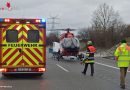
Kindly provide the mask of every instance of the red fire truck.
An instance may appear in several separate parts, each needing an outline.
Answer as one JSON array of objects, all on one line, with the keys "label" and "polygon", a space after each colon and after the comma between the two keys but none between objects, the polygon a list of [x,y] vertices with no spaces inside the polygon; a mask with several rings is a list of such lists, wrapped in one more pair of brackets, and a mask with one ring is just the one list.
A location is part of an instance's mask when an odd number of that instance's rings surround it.
[{"label": "red fire truck", "polygon": [[45,41],[46,33],[46,23],[45,19],[26,19],[4,18],[0,18],[0,70],[4,76],[12,74],[34,74],[39,75],[41,76],[46,70],[46,49],[46,39]]}]

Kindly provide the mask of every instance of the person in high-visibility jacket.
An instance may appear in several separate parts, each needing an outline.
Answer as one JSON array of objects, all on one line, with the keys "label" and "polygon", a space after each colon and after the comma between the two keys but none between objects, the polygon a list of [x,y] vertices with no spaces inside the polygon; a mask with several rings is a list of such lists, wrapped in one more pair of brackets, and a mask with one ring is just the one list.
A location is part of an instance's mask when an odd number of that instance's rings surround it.
[{"label": "person in high-visibility jacket", "polygon": [[123,89],[125,89],[125,79],[127,72],[128,66],[129,68],[130,60],[130,48],[127,44],[126,40],[122,40],[120,46],[119,44],[119,48],[118,46],[114,54],[115,56],[115,60],[117,61],[117,65],[120,69],[120,87]]},{"label": "person in high-visibility jacket", "polygon": [[88,41],[87,44],[86,58],[81,62],[86,64],[85,65],[84,69],[82,73],[85,75],[86,75],[86,73],[89,63],[91,67],[91,76],[93,76],[94,72],[94,54],[96,51],[96,49],[93,45],[92,41]]}]

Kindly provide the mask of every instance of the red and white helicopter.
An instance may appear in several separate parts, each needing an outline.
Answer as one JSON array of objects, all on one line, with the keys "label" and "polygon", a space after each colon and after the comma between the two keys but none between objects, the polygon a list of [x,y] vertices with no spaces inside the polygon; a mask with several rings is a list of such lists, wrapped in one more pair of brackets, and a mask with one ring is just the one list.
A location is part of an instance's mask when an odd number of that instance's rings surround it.
[{"label": "red and white helicopter", "polygon": [[58,29],[56,30],[66,31],[66,32],[61,34],[59,38],[61,40],[58,42],[53,42],[53,51],[59,61],[61,58],[65,58],[66,57],[70,59],[77,59],[78,58],[79,50],[79,42],[78,38],[74,35],[74,33],[70,32],[75,30],[76,29],[72,29],[68,28],[66,29]]}]

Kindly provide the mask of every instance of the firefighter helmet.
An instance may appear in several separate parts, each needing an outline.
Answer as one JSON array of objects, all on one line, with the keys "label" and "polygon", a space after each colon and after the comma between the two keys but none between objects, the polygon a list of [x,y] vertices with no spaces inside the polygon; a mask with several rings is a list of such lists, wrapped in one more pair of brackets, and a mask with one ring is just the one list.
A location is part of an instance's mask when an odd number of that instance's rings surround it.
[{"label": "firefighter helmet", "polygon": [[92,45],[93,44],[92,41],[88,41],[87,44],[88,45]]}]

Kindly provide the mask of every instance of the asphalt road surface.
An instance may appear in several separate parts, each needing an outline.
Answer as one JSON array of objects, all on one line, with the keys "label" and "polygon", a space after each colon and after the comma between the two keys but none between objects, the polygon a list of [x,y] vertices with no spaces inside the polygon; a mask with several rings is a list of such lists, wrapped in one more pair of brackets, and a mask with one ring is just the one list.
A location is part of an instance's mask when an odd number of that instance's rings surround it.
[{"label": "asphalt road surface", "polygon": [[[55,60],[50,56],[52,55],[47,54],[47,70],[42,77],[34,77],[30,76],[26,77],[4,77],[0,74],[0,90],[122,90],[119,86],[119,70],[116,66],[116,61],[107,59],[96,57],[95,70],[94,77],[90,76],[90,67],[89,65],[87,73],[88,74],[84,75],[80,72],[83,70],[84,66],[85,65],[81,65],[79,61],[75,61],[63,60],[59,61]],[[128,72],[126,79],[126,89],[124,90],[130,90],[130,72]]]}]

